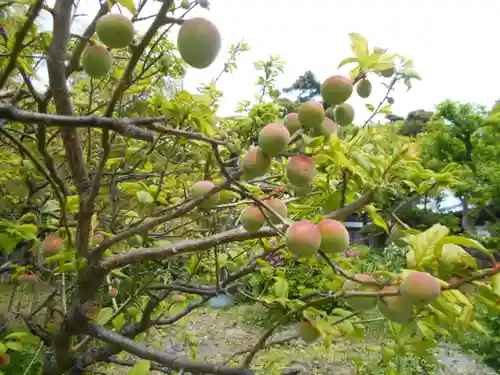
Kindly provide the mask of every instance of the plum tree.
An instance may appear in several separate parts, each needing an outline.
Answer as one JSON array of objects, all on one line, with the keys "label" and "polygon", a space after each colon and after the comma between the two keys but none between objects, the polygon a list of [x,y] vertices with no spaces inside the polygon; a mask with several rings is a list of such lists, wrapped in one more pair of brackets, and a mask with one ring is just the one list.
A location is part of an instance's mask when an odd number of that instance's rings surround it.
[{"label": "plum tree", "polygon": [[370,95],[372,91],[372,86],[371,82],[367,79],[361,79],[356,86],[356,91],[358,95],[362,98],[368,98]]},{"label": "plum tree", "polygon": [[284,120],[284,124],[288,130],[290,135],[292,135],[299,130],[302,126],[300,122],[298,113],[294,112],[287,114],[287,115]]},{"label": "plum tree", "polygon": [[343,103],[341,104],[336,106],[334,112],[335,122],[340,125],[347,125],[351,124],[354,120],[355,115],[354,108],[348,103]]},{"label": "plum tree", "polygon": [[290,138],[290,134],[287,128],[283,124],[277,123],[272,123],[267,125],[259,132],[258,141],[261,148],[267,155],[271,156],[275,156],[281,153],[287,149]]},{"label": "plum tree", "polygon": [[300,105],[298,110],[298,114],[299,120],[302,126],[306,129],[313,129],[317,126],[321,125],[324,119],[325,115],[324,109],[321,103],[314,101],[309,101]]},{"label": "plum tree", "polygon": [[[400,295],[392,295],[390,296],[386,296],[379,298],[377,306],[380,312],[388,319],[395,322],[402,324],[408,323],[412,320],[413,316],[413,309],[412,305],[404,296]],[[399,293],[399,288],[395,286],[386,286],[380,291],[383,293]]]},{"label": "plum tree", "polygon": [[48,235],[43,241],[41,244],[41,253],[46,257],[54,255],[58,253],[63,249],[64,245],[64,241],[59,237],[55,235]]},{"label": "plum tree", "polygon": [[202,69],[209,67],[216,60],[221,48],[221,36],[219,30],[210,20],[200,17],[184,20],[177,35],[177,47],[182,58],[186,63],[195,68]]},{"label": "plum tree", "polygon": [[409,301],[414,304],[427,304],[432,302],[439,297],[441,290],[440,281],[428,273],[424,272],[416,272],[414,271],[405,277],[401,283],[400,287],[401,295],[405,297]]},{"label": "plum tree", "polygon": [[242,167],[244,174],[246,178],[250,179],[262,176],[267,172],[271,164],[271,157],[267,154],[264,151],[261,147],[253,146],[248,150],[243,159],[242,163]]},{"label": "plum tree", "polygon": [[112,57],[110,53],[105,47],[98,45],[94,45],[86,48],[83,54],[81,63],[84,70],[90,77],[95,78],[101,78],[108,74],[111,70],[113,61]]},{"label": "plum tree", "polygon": [[330,219],[324,219],[317,225],[319,230],[321,234],[321,242],[320,249],[327,253],[336,253],[346,251],[349,244],[350,238],[349,233],[345,227],[342,223],[336,220]]},{"label": "plum tree", "polygon": [[[207,180],[202,180],[204,181],[199,181],[195,183],[192,187],[192,197],[195,199],[199,198],[206,194],[211,190],[215,188],[215,184],[211,181]],[[220,193],[218,192],[203,200],[200,204],[200,208],[208,209],[213,207],[219,203],[220,197]]]},{"label": "plum tree", "polygon": [[311,257],[318,252],[321,241],[321,234],[316,225],[306,220],[301,220],[290,225],[285,234],[285,242],[290,252],[299,257],[304,258]]},{"label": "plum tree", "polygon": [[120,49],[128,47],[132,43],[134,35],[134,27],[132,21],[124,15],[117,13],[110,13],[99,18],[96,24],[96,33],[101,42],[110,48]]},{"label": "plum tree", "polygon": [[353,92],[353,83],[350,78],[339,75],[333,75],[324,81],[321,86],[321,94],[323,99],[327,104],[332,105],[338,105],[343,103],[348,100],[351,96]]},{"label": "plum tree", "polygon": [[[287,212],[288,212],[286,204],[280,199],[274,198],[270,198],[262,201],[262,202],[271,208],[279,214],[282,218],[286,218],[287,216]],[[269,215],[268,215],[270,219],[273,224],[280,224],[281,222],[280,218],[279,218],[275,215],[273,213],[269,213]]]},{"label": "plum tree", "polygon": [[309,321],[302,321],[299,326],[299,333],[301,338],[307,343],[311,343],[317,340],[321,335],[318,329]]},{"label": "plum tree", "polygon": [[264,224],[266,220],[261,208],[257,206],[249,206],[243,210],[240,216],[240,220],[243,227],[246,231],[251,232],[257,232]]},{"label": "plum tree", "polygon": [[[375,308],[378,300],[377,296],[372,297],[362,296],[354,296],[347,299],[347,303],[351,306],[357,311],[366,311]],[[353,280],[347,280],[344,284],[343,288],[347,291],[375,292],[379,291],[376,285],[362,284],[357,282]],[[355,274],[354,277],[355,279],[366,282],[376,282],[376,279],[372,275],[366,274]]]},{"label": "plum tree", "polygon": [[311,183],[316,173],[315,167],[311,158],[306,156],[292,156],[288,161],[286,167],[286,171],[287,177],[290,183],[296,187],[303,188],[308,187]]}]

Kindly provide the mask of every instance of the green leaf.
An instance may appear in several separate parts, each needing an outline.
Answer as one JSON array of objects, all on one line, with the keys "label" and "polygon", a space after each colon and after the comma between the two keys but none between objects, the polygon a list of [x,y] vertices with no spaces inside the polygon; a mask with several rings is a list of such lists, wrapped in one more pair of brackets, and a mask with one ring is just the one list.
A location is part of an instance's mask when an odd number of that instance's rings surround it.
[{"label": "green leaf", "polygon": [[133,0],[117,0],[119,1],[117,2],[131,12],[129,13],[135,14],[136,12],[136,8]]},{"label": "green leaf", "polygon": [[417,320],[417,325],[422,334],[426,337],[426,339],[430,341],[434,340],[435,336],[435,334],[433,330],[424,322],[420,320]]},{"label": "green leaf", "polygon": [[414,69],[408,68],[410,69],[404,69],[404,74],[409,78],[413,78],[419,80],[421,80],[421,77],[419,73],[417,73]]},{"label": "green leaf", "polygon": [[8,349],[6,345],[4,345],[1,341],[0,343],[0,355],[2,355],[6,353]]},{"label": "green leaf", "polygon": [[128,280],[131,278],[125,274],[121,271],[117,269],[111,271],[111,274],[118,277]]},{"label": "green leaf", "polygon": [[500,297],[500,273],[498,273],[492,276],[492,285],[493,291],[496,295]]},{"label": "green leaf", "polygon": [[151,364],[152,363],[148,360],[140,360],[129,370],[128,375],[148,375],[150,370]]},{"label": "green leaf", "polygon": [[29,336],[30,335],[28,332],[20,331],[18,332],[13,332],[9,334],[4,337],[5,340],[14,339],[18,339]]},{"label": "green leaf", "polygon": [[145,204],[150,204],[154,202],[154,198],[153,197],[148,191],[143,190],[136,192],[136,195],[140,203]]},{"label": "green leaf", "polygon": [[351,40],[351,48],[355,56],[360,60],[361,60],[369,55],[368,41],[360,34],[358,33],[350,33],[349,36]]},{"label": "green leaf", "polygon": [[339,208],[342,198],[342,191],[338,191],[328,196],[323,205],[323,213],[328,214]]},{"label": "green leaf", "polygon": [[357,58],[353,57],[350,57],[343,59],[339,64],[337,68],[341,68],[341,67],[350,63],[359,62]]},{"label": "green leaf", "polygon": [[479,241],[465,237],[457,236],[447,236],[442,239],[442,243],[446,243],[460,245],[473,248],[488,253],[486,254],[490,254],[490,253]]},{"label": "green leaf", "polygon": [[372,205],[367,205],[365,208],[366,211],[370,217],[370,218],[374,224],[382,228],[387,232],[385,233],[389,233],[389,229],[387,224],[383,218],[376,212],[376,208]]},{"label": "green leaf", "polygon": [[123,313],[120,313],[112,322],[113,326],[116,331],[120,330],[124,325],[125,323],[125,318]]},{"label": "green leaf", "polygon": [[367,109],[368,110],[371,112],[373,112],[375,109],[374,105],[367,103],[366,102],[365,106]]},{"label": "green leaf", "polygon": [[274,295],[279,298],[287,298],[288,296],[288,284],[287,280],[281,277],[277,277],[274,285],[273,288]]},{"label": "green leaf", "polygon": [[109,307],[105,307],[100,310],[96,319],[96,323],[102,325],[106,324],[112,316],[113,314],[113,308]]},{"label": "green leaf", "polygon": [[23,350],[23,345],[19,342],[14,341],[10,341],[4,343],[7,348],[14,351],[18,352],[22,352]]}]

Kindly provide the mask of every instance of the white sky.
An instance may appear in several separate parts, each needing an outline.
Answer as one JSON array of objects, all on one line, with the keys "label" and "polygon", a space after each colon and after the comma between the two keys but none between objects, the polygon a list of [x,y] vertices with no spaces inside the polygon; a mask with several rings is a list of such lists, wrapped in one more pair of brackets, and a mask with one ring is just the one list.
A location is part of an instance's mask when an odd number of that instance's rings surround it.
[{"label": "white sky", "polygon": [[[226,75],[219,80],[218,88],[225,93],[219,115],[231,115],[238,101],[245,99],[252,100],[256,92],[255,81],[257,74],[253,68],[253,61],[266,59],[271,55],[280,55],[286,63],[284,75],[280,77],[278,84],[279,88],[288,86],[307,69],[312,70],[321,81],[330,75],[338,73],[337,66],[342,59],[351,55],[348,34],[356,31],[367,38],[371,46],[389,48],[390,52],[399,53],[414,60],[415,68],[422,76],[422,82],[415,81],[414,88],[408,92],[401,86],[395,96],[394,112],[402,116],[415,109],[431,109],[444,98],[490,105],[500,97],[500,75],[490,73],[496,70],[500,57],[500,52],[497,46],[498,36],[495,32],[500,12],[500,0],[457,1],[445,0],[358,0],[354,1],[306,0],[211,0],[210,11],[197,7],[188,17],[201,16],[211,19],[219,28],[223,38],[221,54],[211,67],[203,70],[189,69],[184,83],[186,90],[193,91],[203,82],[207,82],[218,74],[222,68],[230,45],[244,39],[250,46],[251,50],[243,54],[238,62],[240,68],[232,75]],[[98,0],[81,0],[81,8],[88,16],[79,20],[86,25],[99,7]],[[354,95],[350,102],[357,108],[355,123],[362,123],[368,115],[361,100]],[[366,102],[376,105],[386,90],[373,79],[374,89],[372,96]],[[140,14],[146,15],[153,14],[160,5],[156,0]],[[339,72],[347,74],[349,68],[344,66]],[[175,41],[177,25],[171,35]],[[143,23],[137,27],[142,29],[148,25]]]}]

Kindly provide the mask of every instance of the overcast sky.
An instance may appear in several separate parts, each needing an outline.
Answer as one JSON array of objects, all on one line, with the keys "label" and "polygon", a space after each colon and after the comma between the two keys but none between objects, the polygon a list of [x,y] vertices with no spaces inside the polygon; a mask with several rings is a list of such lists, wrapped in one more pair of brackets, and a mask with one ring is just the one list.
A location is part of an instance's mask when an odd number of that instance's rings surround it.
[{"label": "overcast sky", "polygon": [[[212,0],[210,10],[197,8],[188,15],[208,17],[219,27],[223,40],[222,52],[212,66],[204,70],[189,69],[185,81],[185,89],[194,90],[203,82],[207,82],[219,73],[227,56],[229,46],[243,39],[250,45],[251,50],[242,55],[238,63],[240,68],[232,75],[226,75],[219,81],[218,88],[225,93],[219,115],[227,115],[232,113],[238,101],[245,99],[252,99],[256,91],[255,83],[256,73],[253,68],[253,61],[266,59],[271,55],[280,55],[286,63],[285,72],[278,82],[280,88],[288,86],[307,69],[312,70],[321,81],[330,75],[338,73],[337,66],[342,59],[351,55],[348,33],[357,31],[367,38],[371,46],[380,46],[413,59],[417,70],[424,80],[416,83],[411,91],[407,92],[401,86],[395,96],[394,112],[401,115],[415,109],[431,109],[444,98],[490,105],[499,97],[500,75],[496,74],[500,52],[496,44],[497,40],[496,30],[500,13],[500,0],[457,1],[445,0],[354,0],[350,1],[306,0]],[[85,26],[100,6],[97,0],[81,0],[81,11],[89,16],[80,19],[80,27]],[[368,114],[364,109],[363,101],[354,96],[350,101],[357,110],[355,122],[362,123]],[[375,87],[372,96],[364,102],[377,104],[386,89],[374,80]],[[141,14],[153,14],[161,4],[154,0]],[[170,36],[174,41],[178,29],[177,25]],[[137,27],[144,30],[148,23],[140,23]],[[344,67],[339,72],[346,74],[349,69]]]}]

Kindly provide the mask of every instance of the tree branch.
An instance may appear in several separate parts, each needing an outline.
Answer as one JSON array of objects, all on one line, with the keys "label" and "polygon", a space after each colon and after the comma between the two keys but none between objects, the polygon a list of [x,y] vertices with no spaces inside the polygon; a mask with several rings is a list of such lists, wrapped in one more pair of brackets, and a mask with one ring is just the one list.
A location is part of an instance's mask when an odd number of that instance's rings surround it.
[{"label": "tree branch", "polygon": [[240,375],[254,375],[253,371],[246,368],[233,368],[205,363],[195,363],[173,357],[165,353],[132,340],[94,324],[88,324],[87,328],[90,335],[95,338],[116,346],[125,351],[142,358],[151,360],[168,367],[179,370],[183,369],[193,374]]}]

